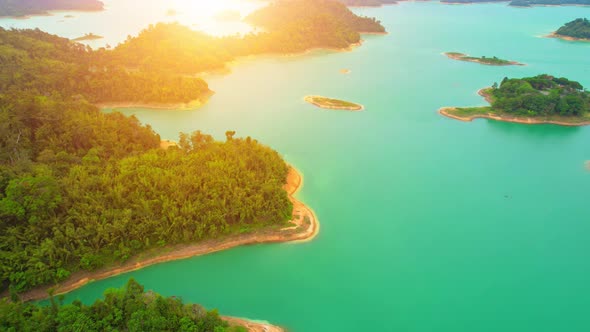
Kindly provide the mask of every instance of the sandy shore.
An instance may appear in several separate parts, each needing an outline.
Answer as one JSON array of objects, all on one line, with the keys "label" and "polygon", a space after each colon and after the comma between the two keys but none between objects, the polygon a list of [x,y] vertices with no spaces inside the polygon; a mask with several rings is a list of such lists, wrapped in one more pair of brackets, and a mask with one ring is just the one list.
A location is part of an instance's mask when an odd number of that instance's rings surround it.
[{"label": "sandy shore", "polygon": [[551,124],[576,127],[577,126],[583,126],[590,125],[590,121],[577,123],[571,123],[554,120],[548,120],[525,117],[516,117],[502,116],[490,113],[486,114],[479,114],[463,117],[450,113],[451,112],[457,109],[457,107],[445,107],[440,109],[439,108],[439,113],[444,116],[454,119],[466,122],[470,122],[474,120],[479,118],[488,119],[506,122],[525,124]]},{"label": "sandy shore", "polygon": [[469,55],[460,53],[456,53],[444,52],[446,53],[441,53],[451,59],[459,61],[478,63],[483,65],[496,66],[513,66],[511,65],[520,66],[526,66],[526,64],[517,62],[515,61],[509,61],[508,63],[502,64],[486,63],[479,59],[474,59],[466,58],[470,56]]},{"label": "sandy shore", "polygon": [[[80,271],[73,273],[68,280],[57,285],[39,287],[19,295],[23,301],[39,300],[47,298],[49,289],[53,289],[55,295],[67,293],[79,288],[93,281],[109,278],[120,274],[138,270],[151,265],[203,255],[244,245],[264,243],[271,243],[301,241],[308,241],[314,238],[319,232],[319,223],[313,210],[298,200],[294,196],[303,184],[303,178],[296,169],[290,168],[287,182],[284,187],[293,205],[292,227],[286,227],[281,229],[271,228],[259,230],[253,233],[230,236],[222,239],[207,240],[194,244],[173,246],[166,248],[164,253],[160,249],[160,253],[153,257],[137,256],[120,265],[108,267],[92,272]],[[9,294],[1,294],[3,298]]]},{"label": "sandy shore", "polygon": [[201,107],[207,103],[209,99],[214,93],[212,92],[200,99],[194,100],[187,103],[152,103],[130,102],[101,103],[94,104],[99,108],[104,109],[132,108],[154,109],[157,110],[193,110]]},{"label": "sandy shore", "polygon": [[590,39],[580,38],[571,37],[557,34],[558,33],[554,32],[550,34],[543,37],[548,38],[555,38],[564,40],[569,41],[573,41],[590,42]]},{"label": "sandy shore", "polygon": [[326,98],[328,97],[316,96],[314,95],[304,96],[304,100],[309,103],[317,107],[325,109],[336,110],[352,111],[356,112],[364,110],[364,106],[359,104],[354,104],[357,106],[334,106],[322,104],[315,101],[315,98]]},{"label": "sandy shore", "polygon": [[221,318],[226,321],[232,326],[237,326],[235,325],[246,327],[248,331],[253,332],[286,332],[283,328],[276,326],[266,322],[262,322],[252,321],[247,319],[234,317],[222,316]]}]

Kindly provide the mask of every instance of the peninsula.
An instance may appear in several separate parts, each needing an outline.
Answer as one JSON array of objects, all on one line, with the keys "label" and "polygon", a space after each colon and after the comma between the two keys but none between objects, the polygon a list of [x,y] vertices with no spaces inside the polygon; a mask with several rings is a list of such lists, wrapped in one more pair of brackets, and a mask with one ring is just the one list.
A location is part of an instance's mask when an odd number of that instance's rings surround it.
[{"label": "peninsula", "polygon": [[448,107],[438,110],[442,115],[462,121],[471,121],[477,118],[486,118],[500,121],[530,124],[554,124],[568,126],[577,126],[590,125],[590,93],[584,89],[580,83],[544,74],[538,76],[519,79],[504,79],[499,87],[496,82],[492,87],[483,89],[478,92],[492,105],[484,107]]},{"label": "peninsula", "polygon": [[[320,225],[314,211],[295,197],[296,193],[303,187],[303,177],[295,168],[290,167],[286,182],[282,189],[288,196],[292,209],[289,221],[271,224],[267,226],[257,225],[248,227],[244,226],[233,234],[229,234],[192,244],[186,244],[170,245],[145,251],[130,258],[123,262],[97,269],[86,271],[82,270],[72,274],[65,280],[54,285],[43,285],[18,294],[19,298],[24,301],[33,301],[47,298],[50,291],[57,295],[67,293],[79,288],[93,281],[104,279],[128,272],[138,270],[156,264],[193,257],[200,256],[235,247],[250,244],[307,241],[312,240],[319,232]],[[163,144],[162,148],[168,148],[176,144]],[[9,295],[5,290],[0,297]],[[178,146],[186,144],[181,141]]]},{"label": "peninsula", "polygon": [[483,56],[478,58],[467,55],[462,53],[454,52],[447,52],[443,54],[451,59],[461,61],[472,62],[481,64],[485,65],[498,66],[512,66],[510,65],[524,66],[525,64],[514,61],[500,59],[494,56],[490,58],[490,57]]},{"label": "peninsula", "polygon": [[590,42],[590,21],[585,18],[579,18],[566,24],[553,33],[547,36],[551,38],[558,38],[571,41],[585,41]]},{"label": "peninsula", "polygon": [[318,107],[326,109],[336,110],[359,111],[363,110],[364,106],[362,105],[346,101],[319,96],[307,96],[303,99],[307,102]]}]

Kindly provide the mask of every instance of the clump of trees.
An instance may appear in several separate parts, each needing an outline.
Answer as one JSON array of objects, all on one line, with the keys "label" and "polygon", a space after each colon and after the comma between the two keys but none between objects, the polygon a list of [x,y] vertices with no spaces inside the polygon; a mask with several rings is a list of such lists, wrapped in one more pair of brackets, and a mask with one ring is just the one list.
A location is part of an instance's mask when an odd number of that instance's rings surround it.
[{"label": "clump of trees", "polygon": [[61,331],[140,331],[144,332],[155,331],[210,332],[246,332],[245,328],[240,326],[230,327],[228,323],[223,321],[216,310],[208,311],[201,306],[194,304],[184,304],[180,298],[174,297],[165,298],[151,291],[145,292],[144,287],[131,278],[124,288],[118,289],[109,289],[104,292],[103,298],[98,300],[91,305],[86,305],[79,301],[64,305],[54,298],[50,299],[50,305],[45,306],[31,303],[13,302],[4,299],[0,300],[0,331],[36,331],[40,332]]},{"label": "clump of trees", "polygon": [[585,18],[579,18],[570,22],[559,28],[556,32],[557,35],[566,36],[575,38],[586,39],[590,39],[590,21]]},{"label": "clump of trees", "polygon": [[38,30],[7,30],[0,27],[0,89],[5,95],[18,94],[26,91],[29,95],[46,96],[55,95],[71,97],[79,96],[93,103],[110,102],[175,103],[205,98],[211,93],[206,82],[199,78],[182,76],[172,70],[165,71],[147,70],[131,70],[124,63],[113,58],[110,51],[103,49],[95,51],[81,44]]},{"label": "clump of trees", "polygon": [[511,79],[505,78],[499,86],[495,85],[491,92],[493,99],[492,107],[503,111],[527,116],[550,115],[573,116],[581,116],[590,111],[590,93],[584,90],[583,86],[579,82],[571,81],[566,78],[559,78],[544,74],[533,77],[518,79]]}]

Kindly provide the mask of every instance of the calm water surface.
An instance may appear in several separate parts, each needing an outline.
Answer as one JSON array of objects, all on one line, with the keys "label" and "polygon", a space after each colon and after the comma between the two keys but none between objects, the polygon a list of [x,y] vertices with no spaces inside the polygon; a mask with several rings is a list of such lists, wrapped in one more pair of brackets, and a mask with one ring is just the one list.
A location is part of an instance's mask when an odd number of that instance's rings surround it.
[{"label": "calm water surface", "polygon": [[[152,290],[220,309],[223,314],[268,320],[296,331],[382,331],[431,332],[516,331],[521,332],[590,331],[590,206],[589,202],[590,174],[583,165],[590,157],[590,128],[569,128],[550,125],[531,126],[482,120],[464,123],[438,116],[438,107],[454,105],[464,106],[485,104],[475,91],[503,78],[548,73],[569,77],[590,87],[590,44],[539,38],[578,16],[590,17],[590,8],[572,7],[522,9],[493,4],[454,6],[418,2],[356,11],[380,18],[391,33],[386,36],[367,36],[365,45],[349,53],[320,52],[298,57],[265,57],[241,61],[229,75],[207,78],[216,94],[204,108],[194,111],[154,111],[137,109],[125,111],[152,125],[164,138],[175,139],[180,131],[204,130],[221,139],[226,129],[237,130],[241,136],[250,135],[273,147],[305,174],[305,185],[299,197],[315,209],[322,225],[320,237],[309,243],[248,246],[197,258],[163,264],[91,284],[66,296],[67,302],[78,298],[90,304],[107,288],[121,286],[132,276]],[[363,103],[367,111],[354,113],[319,110],[303,102],[304,95],[321,94]],[[529,64],[524,67],[490,67],[450,60],[440,54],[447,51],[499,57]],[[132,23],[124,20],[116,23],[125,31]],[[82,21],[78,31],[69,31],[73,36],[86,31]],[[348,76],[338,73],[343,67],[353,70]]]}]

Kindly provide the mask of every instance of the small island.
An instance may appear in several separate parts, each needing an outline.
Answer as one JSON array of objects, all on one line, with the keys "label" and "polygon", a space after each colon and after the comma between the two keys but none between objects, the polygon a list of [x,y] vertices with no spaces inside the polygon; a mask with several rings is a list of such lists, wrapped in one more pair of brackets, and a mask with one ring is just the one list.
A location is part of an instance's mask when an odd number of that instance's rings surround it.
[{"label": "small island", "polygon": [[103,36],[96,35],[92,33],[88,33],[83,36],[73,39],[73,41],[85,41],[96,40],[104,38]]},{"label": "small island", "polygon": [[484,107],[446,107],[439,110],[442,115],[462,121],[471,121],[477,118],[486,118],[500,121],[530,124],[554,124],[568,126],[577,126],[590,125],[590,92],[586,91],[580,83],[544,74],[538,76],[519,79],[504,79],[499,87],[496,82],[492,87],[480,90],[479,93],[492,105]]},{"label": "small island", "polygon": [[303,99],[307,102],[318,107],[326,109],[336,110],[359,111],[363,110],[364,106],[362,105],[346,101],[335,99],[319,96],[307,96]]},{"label": "small island", "polygon": [[566,24],[553,33],[547,36],[551,38],[557,38],[572,41],[590,41],[590,21],[585,18],[579,18]]},{"label": "small island", "polygon": [[462,53],[456,52],[447,52],[443,54],[451,59],[461,61],[472,62],[481,64],[485,65],[500,66],[512,66],[510,65],[524,66],[525,64],[514,61],[500,59],[494,56],[490,58],[490,57],[483,56],[478,58],[476,57],[472,57],[468,55]]},{"label": "small island", "polygon": [[351,70],[349,69],[341,69],[340,72],[342,74],[350,74],[351,72]]}]

